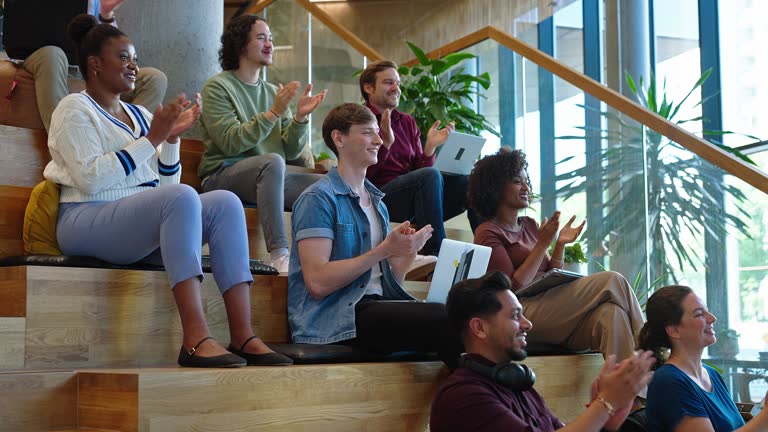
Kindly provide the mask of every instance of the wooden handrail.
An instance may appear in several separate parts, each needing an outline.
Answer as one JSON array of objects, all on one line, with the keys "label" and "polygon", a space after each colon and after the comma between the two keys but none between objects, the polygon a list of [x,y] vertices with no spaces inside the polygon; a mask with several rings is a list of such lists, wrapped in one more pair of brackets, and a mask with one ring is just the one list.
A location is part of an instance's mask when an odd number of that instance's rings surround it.
[{"label": "wooden handrail", "polygon": [[272,4],[275,0],[255,0],[244,12],[244,14],[257,14],[259,13],[268,6]]},{"label": "wooden handrail", "polygon": [[[648,110],[636,102],[560,62],[548,55],[494,26],[488,26],[473,33],[428,53],[428,57],[437,58],[465,49],[484,40],[491,39],[504,46],[555,75],[627,116],[662,135],[759,190],[768,194],[768,175],[754,165],[748,164],[731,154],[683,129],[655,113]],[[418,60],[410,60],[406,65],[416,64]]]},{"label": "wooden handrail", "polygon": [[359,52],[365,56],[371,61],[375,61],[382,60],[384,57],[348,29],[334,20],[330,15],[309,0],[296,0],[296,2],[302,6],[331,30]]},{"label": "wooden handrail", "polygon": [[[426,53],[427,57],[434,59],[440,58],[446,55],[466,49],[481,42],[491,38],[489,30],[490,27],[484,27],[478,30],[430,52]],[[419,63],[417,59],[413,59],[403,64],[407,66],[413,66]]]}]

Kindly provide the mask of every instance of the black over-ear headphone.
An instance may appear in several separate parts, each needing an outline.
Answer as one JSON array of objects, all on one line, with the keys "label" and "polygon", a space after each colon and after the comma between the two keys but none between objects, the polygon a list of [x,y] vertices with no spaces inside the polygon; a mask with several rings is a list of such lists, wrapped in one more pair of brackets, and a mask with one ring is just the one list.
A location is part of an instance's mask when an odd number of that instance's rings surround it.
[{"label": "black over-ear headphone", "polygon": [[500,384],[514,391],[523,391],[530,390],[534,385],[536,377],[534,372],[527,366],[523,364],[518,364],[514,362],[500,363],[494,366],[488,366],[470,358],[465,353],[459,357],[458,366],[471,370]]}]

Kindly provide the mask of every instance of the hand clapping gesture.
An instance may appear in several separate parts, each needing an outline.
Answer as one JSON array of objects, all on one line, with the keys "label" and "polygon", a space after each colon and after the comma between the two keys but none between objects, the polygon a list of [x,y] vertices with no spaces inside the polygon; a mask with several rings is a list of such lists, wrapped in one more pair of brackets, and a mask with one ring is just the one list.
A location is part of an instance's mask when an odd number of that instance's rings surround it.
[{"label": "hand clapping gesture", "polygon": [[380,127],[380,134],[383,142],[382,144],[385,148],[389,149],[394,141],[394,134],[393,130],[391,126],[391,109],[386,109],[382,114],[379,127]]},{"label": "hand clapping gesture", "polygon": [[431,237],[434,230],[429,224],[417,231],[410,226],[410,222],[406,221],[398,226],[389,233],[384,241],[387,247],[388,256],[413,256],[420,250]]},{"label": "hand clapping gesture", "polygon": [[278,89],[272,106],[269,111],[281,118],[286,113],[291,102],[298,93],[301,84],[297,81],[293,81],[283,86],[282,84],[278,84]]},{"label": "hand clapping gesture", "polygon": [[186,95],[182,93],[178,96],[176,100],[165,105],[161,105],[155,110],[149,131],[146,136],[149,141],[156,147],[164,141],[177,142],[179,135],[185,132],[191,128],[199,118],[201,109],[200,94],[196,93],[195,98],[195,102],[193,106],[191,101],[187,100]]},{"label": "hand clapping gesture", "polygon": [[312,113],[316,109],[326,96],[328,89],[324,90],[316,95],[311,95],[312,84],[308,84],[304,92],[299,99],[297,109],[296,120],[300,122],[305,122],[308,115]]},{"label": "hand clapping gesture", "polygon": [[581,233],[585,225],[586,221],[585,219],[579,226],[573,227],[572,225],[576,218],[576,216],[572,216],[566,225],[566,226],[561,229],[557,241],[563,245],[572,243],[576,241]]},{"label": "hand clapping gesture", "polygon": [[455,129],[455,123],[453,122],[448,123],[443,129],[438,129],[441,123],[438,119],[428,131],[426,143],[424,147],[424,152],[428,157],[435,153],[436,149],[445,143],[448,137]]},{"label": "hand clapping gesture", "polygon": [[545,217],[542,221],[539,227],[538,234],[538,242],[542,245],[547,248],[551,245],[555,238],[557,234],[559,227],[559,222],[560,212],[556,211],[549,219]]}]

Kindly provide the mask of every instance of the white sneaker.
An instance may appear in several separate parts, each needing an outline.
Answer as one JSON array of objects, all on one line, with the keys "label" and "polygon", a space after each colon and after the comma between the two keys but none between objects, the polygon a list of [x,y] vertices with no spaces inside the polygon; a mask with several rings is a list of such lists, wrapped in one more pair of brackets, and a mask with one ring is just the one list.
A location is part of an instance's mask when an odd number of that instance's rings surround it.
[{"label": "white sneaker", "polygon": [[409,272],[424,266],[426,266],[437,262],[438,257],[431,255],[416,255],[408,271]]},{"label": "white sneaker", "polygon": [[270,265],[275,268],[278,272],[283,273],[288,273],[289,269],[290,259],[290,255],[283,255],[278,258],[272,261],[271,261]]}]

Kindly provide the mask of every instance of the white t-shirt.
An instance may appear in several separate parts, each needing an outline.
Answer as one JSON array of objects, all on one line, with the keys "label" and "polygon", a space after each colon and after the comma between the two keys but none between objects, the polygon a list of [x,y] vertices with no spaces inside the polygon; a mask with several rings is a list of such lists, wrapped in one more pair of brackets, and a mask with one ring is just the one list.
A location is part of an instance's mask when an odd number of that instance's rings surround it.
[{"label": "white t-shirt", "polygon": [[[381,225],[378,219],[376,207],[375,209],[372,203],[367,207],[363,206],[361,202],[360,206],[366,214],[370,228],[371,249],[377,246],[382,242],[382,232]],[[372,267],[371,279],[366,287],[364,295],[383,295],[383,290],[381,282],[382,273],[380,262]]]}]

